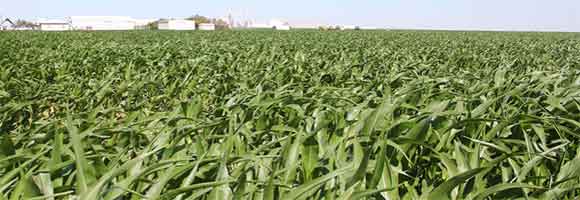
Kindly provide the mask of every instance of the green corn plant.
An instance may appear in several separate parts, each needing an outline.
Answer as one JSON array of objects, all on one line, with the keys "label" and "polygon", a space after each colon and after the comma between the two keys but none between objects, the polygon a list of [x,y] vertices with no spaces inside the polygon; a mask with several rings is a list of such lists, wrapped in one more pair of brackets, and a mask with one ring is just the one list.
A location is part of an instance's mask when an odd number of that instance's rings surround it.
[{"label": "green corn plant", "polygon": [[416,31],[355,31],[325,32],[302,30],[283,32],[250,30],[243,31],[189,32],[148,31],[108,32],[0,32],[0,181],[0,199],[87,199],[92,200],[189,199],[374,199],[397,200],[426,199],[476,200],[495,199],[575,199],[580,193],[580,42],[576,33],[523,33]]}]

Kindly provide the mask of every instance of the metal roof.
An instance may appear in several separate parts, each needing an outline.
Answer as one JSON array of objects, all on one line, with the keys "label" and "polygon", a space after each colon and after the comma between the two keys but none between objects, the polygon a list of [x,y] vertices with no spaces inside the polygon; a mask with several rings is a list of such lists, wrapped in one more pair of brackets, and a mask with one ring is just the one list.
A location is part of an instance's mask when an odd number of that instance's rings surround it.
[{"label": "metal roof", "polygon": [[10,25],[15,26],[15,23],[10,20],[9,18],[5,18],[0,24],[0,25],[4,25],[7,21]]}]

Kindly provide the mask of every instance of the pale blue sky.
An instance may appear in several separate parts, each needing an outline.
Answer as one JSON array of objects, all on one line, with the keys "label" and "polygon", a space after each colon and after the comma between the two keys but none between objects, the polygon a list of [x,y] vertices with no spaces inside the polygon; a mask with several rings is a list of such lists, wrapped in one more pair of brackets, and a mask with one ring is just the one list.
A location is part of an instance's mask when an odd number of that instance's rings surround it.
[{"label": "pale blue sky", "polygon": [[131,16],[137,18],[183,17],[198,14],[214,17],[222,17],[231,12],[234,16],[245,17],[265,22],[272,18],[284,19],[292,24],[333,24],[356,25],[399,28],[450,29],[516,30],[563,31],[580,31],[580,0],[398,0],[357,0],[297,0],[287,1],[245,0],[241,1],[223,0],[200,1],[182,0],[100,0],[96,1],[66,0],[1,0],[0,5],[0,15],[16,18],[34,19],[39,18],[55,18],[74,15],[114,15]]}]

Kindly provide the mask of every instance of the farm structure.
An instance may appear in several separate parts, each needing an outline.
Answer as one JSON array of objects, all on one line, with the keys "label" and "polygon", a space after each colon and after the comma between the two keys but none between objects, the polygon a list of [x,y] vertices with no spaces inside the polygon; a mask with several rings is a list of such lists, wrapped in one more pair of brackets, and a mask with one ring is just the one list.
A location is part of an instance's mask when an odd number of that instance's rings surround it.
[{"label": "farm structure", "polygon": [[69,22],[64,20],[41,20],[36,23],[39,25],[41,31],[67,31],[71,29],[71,27]]},{"label": "farm structure", "polygon": [[289,23],[280,20],[274,19],[269,21],[271,22],[269,23],[272,28],[276,30],[289,30],[291,29]]},{"label": "farm structure", "polygon": [[71,26],[73,30],[134,30],[136,25],[136,20],[130,17],[122,16],[70,16],[69,19]]},{"label": "farm structure", "polygon": [[173,20],[162,20],[158,22],[158,28],[161,30],[196,30],[196,28],[195,21],[191,20],[177,20],[171,19]]},{"label": "farm structure", "polygon": [[198,29],[201,30],[207,30],[211,31],[215,30],[216,27],[215,24],[211,23],[202,23],[198,25]]},{"label": "farm structure", "polygon": [[0,30],[12,30],[16,27],[15,25],[10,19],[6,18],[7,19],[2,20],[2,22],[0,22]]},{"label": "farm structure", "polygon": [[288,25],[279,25],[272,27],[276,30],[289,30],[292,28]]}]

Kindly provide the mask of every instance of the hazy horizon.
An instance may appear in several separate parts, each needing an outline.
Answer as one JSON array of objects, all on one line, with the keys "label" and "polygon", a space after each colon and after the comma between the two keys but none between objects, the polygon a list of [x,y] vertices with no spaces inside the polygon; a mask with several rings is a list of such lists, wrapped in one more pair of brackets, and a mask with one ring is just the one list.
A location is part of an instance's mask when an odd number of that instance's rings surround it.
[{"label": "hazy horizon", "polygon": [[580,2],[565,0],[554,2],[538,0],[513,0],[509,1],[493,0],[484,1],[464,0],[442,0],[435,2],[419,1],[415,0],[407,1],[370,1],[362,3],[352,0],[333,1],[327,0],[313,1],[297,0],[290,2],[268,2],[256,0],[238,1],[217,0],[210,2],[191,2],[183,0],[168,0],[161,2],[146,0],[139,1],[133,0],[118,2],[111,0],[103,0],[96,2],[82,2],[67,0],[42,1],[38,0],[21,0],[0,3],[0,16],[25,19],[52,18],[59,18],[78,15],[110,15],[129,16],[140,19],[153,18],[173,18],[186,17],[196,14],[212,17],[224,17],[230,14],[237,20],[254,20],[258,22],[266,22],[271,19],[279,19],[287,21],[293,25],[317,25],[321,24],[336,25],[355,25],[399,29],[432,29],[455,30],[491,30],[514,31],[567,31],[580,32]]}]

